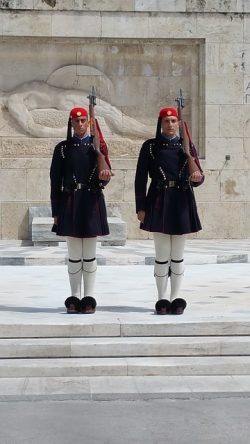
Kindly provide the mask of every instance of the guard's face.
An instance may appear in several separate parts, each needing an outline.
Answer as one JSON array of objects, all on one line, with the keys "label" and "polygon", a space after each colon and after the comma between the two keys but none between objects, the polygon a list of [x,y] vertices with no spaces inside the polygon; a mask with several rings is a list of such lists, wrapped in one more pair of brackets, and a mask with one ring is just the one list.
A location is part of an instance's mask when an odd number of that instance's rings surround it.
[{"label": "guard's face", "polygon": [[72,120],[72,124],[73,130],[75,135],[82,138],[83,137],[87,134],[88,124],[88,120],[87,116],[81,116],[73,119]]},{"label": "guard's face", "polygon": [[179,122],[176,116],[167,116],[163,118],[161,122],[162,131],[163,135],[167,136],[168,137],[173,137],[178,134],[179,126]]}]

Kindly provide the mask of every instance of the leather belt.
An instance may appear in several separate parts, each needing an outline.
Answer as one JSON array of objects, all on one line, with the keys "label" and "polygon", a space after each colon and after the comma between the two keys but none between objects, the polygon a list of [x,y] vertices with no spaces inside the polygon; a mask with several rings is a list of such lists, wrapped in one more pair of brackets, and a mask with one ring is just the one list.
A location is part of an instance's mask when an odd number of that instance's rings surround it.
[{"label": "leather belt", "polygon": [[76,183],[74,188],[75,192],[76,190],[80,190],[89,188],[90,187],[86,184],[80,183]]},{"label": "leather belt", "polygon": [[167,180],[169,181],[165,181],[163,187],[165,188],[169,188],[176,187],[177,185],[177,181],[171,180]]},{"label": "leather belt", "polygon": [[63,191],[68,192],[76,191],[85,189],[90,190],[90,186],[86,184],[81,183],[77,183],[72,186],[65,186],[63,189]]}]

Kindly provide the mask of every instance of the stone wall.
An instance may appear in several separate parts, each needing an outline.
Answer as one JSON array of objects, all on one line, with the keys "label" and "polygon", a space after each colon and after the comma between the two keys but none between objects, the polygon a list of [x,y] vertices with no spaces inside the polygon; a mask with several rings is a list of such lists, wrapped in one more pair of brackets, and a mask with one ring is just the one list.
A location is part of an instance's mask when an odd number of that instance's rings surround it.
[{"label": "stone wall", "polygon": [[96,109],[103,131],[108,142],[115,175],[105,192],[108,205],[128,223],[128,236],[132,238],[145,237],[140,231],[135,217],[133,184],[136,161],[142,141],[154,134],[158,109],[167,104],[173,105],[178,89],[182,86],[186,99],[185,115],[190,124],[194,140],[198,146],[206,178],[204,185],[195,191],[203,226],[200,238],[242,238],[250,236],[250,206],[248,190],[250,157],[250,2],[246,0],[129,0],[125,1],[115,0],[56,0],[0,0],[0,49],[1,65],[0,88],[0,214],[2,239],[26,239],[28,235],[28,207],[49,204],[49,167],[54,145],[65,136],[68,111],[75,104],[83,103],[92,84],[96,87],[99,98]]}]

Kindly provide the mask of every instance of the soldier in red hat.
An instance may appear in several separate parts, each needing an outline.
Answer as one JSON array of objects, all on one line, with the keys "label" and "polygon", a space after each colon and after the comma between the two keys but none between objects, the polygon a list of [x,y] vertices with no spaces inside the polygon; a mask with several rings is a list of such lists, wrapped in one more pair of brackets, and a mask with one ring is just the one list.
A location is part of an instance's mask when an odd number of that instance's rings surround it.
[{"label": "soldier in red hat", "polygon": [[[186,306],[186,301],[178,296],[184,271],[183,255],[185,242],[187,234],[197,232],[202,229],[197,211],[193,188],[201,184],[204,178],[200,167],[190,176],[187,163],[187,156],[183,150],[182,141],[179,136],[179,126],[178,113],[175,108],[167,107],[160,110],[158,118],[156,137],[144,142],[139,155],[136,172],[135,185],[136,210],[141,229],[153,233],[155,248],[155,263],[154,272],[158,293],[158,300],[155,306],[156,314],[182,314]],[[170,300],[166,299],[169,277],[171,286]],[[151,180],[150,185],[147,192],[148,176]]]},{"label": "soldier in red hat", "polygon": [[[88,111],[84,108],[79,107],[71,109],[69,117],[67,140],[62,141],[55,147],[50,170],[52,215],[54,219],[54,225],[52,229],[57,235],[66,237],[68,252],[68,271],[71,290],[71,296],[65,302],[68,314],[77,312],[90,313],[95,312],[96,301],[93,296],[95,279],[97,265],[96,260],[96,246],[97,236],[109,235],[109,230],[103,189],[110,179],[111,175],[109,160],[106,152],[106,160],[101,164],[107,166],[100,169],[98,165],[97,156],[104,156],[96,150],[93,141],[93,137],[88,134]],[[81,292],[82,280],[84,296],[81,300]]]}]

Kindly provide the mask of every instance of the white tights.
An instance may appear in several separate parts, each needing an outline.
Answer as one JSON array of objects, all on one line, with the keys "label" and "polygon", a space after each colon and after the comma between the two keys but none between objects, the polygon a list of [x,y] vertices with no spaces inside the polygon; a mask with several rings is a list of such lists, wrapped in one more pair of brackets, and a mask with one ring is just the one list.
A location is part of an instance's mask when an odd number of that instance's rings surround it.
[{"label": "white tights", "polygon": [[170,295],[170,302],[177,297],[180,289],[184,272],[184,266],[183,257],[186,235],[171,235],[159,233],[154,233],[155,255],[155,265],[154,272],[158,293],[158,299],[166,298],[168,279],[169,275],[170,277],[171,290]]},{"label": "white tights", "polygon": [[68,250],[68,270],[69,278],[71,289],[71,295],[76,297],[81,298],[81,291],[82,279],[83,277],[84,296],[93,296],[95,281],[97,265],[96,260],[96,246],[97,238],[84,238],[66,237],[67,244]]}]

